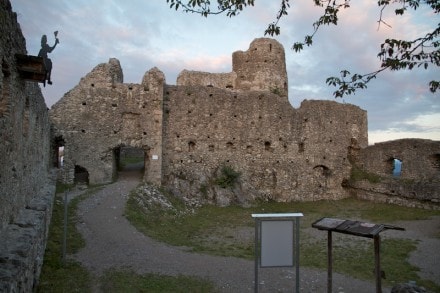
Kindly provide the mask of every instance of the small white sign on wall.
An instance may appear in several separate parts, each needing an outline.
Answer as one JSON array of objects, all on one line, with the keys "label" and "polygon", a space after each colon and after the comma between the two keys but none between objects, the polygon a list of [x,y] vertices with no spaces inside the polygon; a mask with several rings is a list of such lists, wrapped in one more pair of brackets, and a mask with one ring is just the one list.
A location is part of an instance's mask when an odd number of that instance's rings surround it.
[{"label": "small white sign on wall", "polygon": [[158,160],[158,155],[152,155],[152,160]]}]

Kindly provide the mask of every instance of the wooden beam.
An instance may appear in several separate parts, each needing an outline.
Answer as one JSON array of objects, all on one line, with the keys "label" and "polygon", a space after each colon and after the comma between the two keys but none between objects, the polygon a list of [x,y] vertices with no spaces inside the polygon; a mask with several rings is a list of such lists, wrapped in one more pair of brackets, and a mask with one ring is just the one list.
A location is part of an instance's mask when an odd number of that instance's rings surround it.
[{"label": "wooden beam", "polygon": [[40,82],[45,83],[46,77],[46,69],[44,63],[44,61],[42,57],[27,55],[20,54],[16,54],[17,69],[19,73],[20,77],[26,80]]}]

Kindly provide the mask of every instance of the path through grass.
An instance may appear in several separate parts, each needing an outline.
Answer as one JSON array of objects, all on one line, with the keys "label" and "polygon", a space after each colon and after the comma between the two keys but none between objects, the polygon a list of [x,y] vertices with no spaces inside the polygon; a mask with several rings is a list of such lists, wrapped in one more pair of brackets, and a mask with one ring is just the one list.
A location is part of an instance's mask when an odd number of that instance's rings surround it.
[{"label": "path through grass", "polygon": [[[353,199],[346,199],[338,201],[328,201],[285,203],[268,202],[256,203],[251,207],[247,208],[238,206],[220,207],[208,205],[196,209],[192,212],[185,211],[184,204],[174,205],[174,209],[162,209],[158,206],[148,211],[140,205],[141,199],[134,191],[128,200],[126,208],[126,216],[136,228],[149,236],[172,245],[190,247],[194,252],[207,253],[215,255],[240,257],[248,259],[254,259],[254,222],[251,217],[251,213],[272,213],[301,212],[305,215],[301,220],[301,266],[305,266],[326,269],[327,261],[326,255],[327,251],[326,232],[310,228],[313,222],[323,217],[335,217],[344,219],[361,220],[377,223],[391,224],[396,221],[409,221],[427,219],[433,216],[439,216],[440,212],[375,203]],[[362,279],[374,280],[374,252],[372,239],[334,233],[334,271]],[[431,289],[440,290],[438,286],[427,280],[421,280],[417,274],[418,269],[407,262],[409,254],[416,249],[417,241],[406,239],[403,231],[401,239],[382,239],[381,267],[386,273],[385,285],[391,286],[397,283],[403,283],[413,280]],[[177,200],[173,198],[170,202]],[[316,238],[317,233],[321,235]]]}]

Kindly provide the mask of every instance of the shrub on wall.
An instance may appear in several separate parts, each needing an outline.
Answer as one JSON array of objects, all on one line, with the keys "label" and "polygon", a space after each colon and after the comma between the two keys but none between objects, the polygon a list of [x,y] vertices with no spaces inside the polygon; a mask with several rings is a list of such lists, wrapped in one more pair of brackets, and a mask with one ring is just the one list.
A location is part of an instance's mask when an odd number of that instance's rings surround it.
[{"label": "shrub on wall", "polygon": [[240,176],[240,172],[234,170],[232,167],[228,166],[222,166],[220,172],[220,176],[215,179],[215,184],[223,188],[231,188],[237,183]]}]

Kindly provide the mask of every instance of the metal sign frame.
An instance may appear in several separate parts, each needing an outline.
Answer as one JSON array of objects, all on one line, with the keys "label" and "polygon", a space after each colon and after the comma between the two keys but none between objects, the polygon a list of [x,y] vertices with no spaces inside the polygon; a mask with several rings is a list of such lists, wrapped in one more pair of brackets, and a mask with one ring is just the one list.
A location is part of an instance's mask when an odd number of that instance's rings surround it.
[{"label": "metal sign frame", "polygon": [[296,277],[296,288],[295,292],[299,292],[299,240],[300,218],[304,215],[301,213],[275,213],[271,214],[251,214],[255,221],[255,292],[258,292],[259,286],[258,276],[259,268],[288,267],[295,267]]}]

